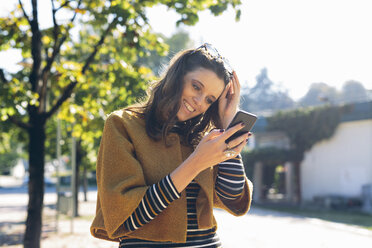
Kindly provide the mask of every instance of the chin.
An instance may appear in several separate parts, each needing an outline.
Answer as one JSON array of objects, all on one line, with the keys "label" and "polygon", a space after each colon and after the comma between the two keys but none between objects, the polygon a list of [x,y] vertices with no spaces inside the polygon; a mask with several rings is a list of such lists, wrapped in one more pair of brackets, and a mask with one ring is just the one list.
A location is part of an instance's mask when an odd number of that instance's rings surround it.
[{"label": "chin", "polygon": [[181,118],[183,117],[180,118],[177,116],[178,121],[183,122],[189,120],[186,118]]}]

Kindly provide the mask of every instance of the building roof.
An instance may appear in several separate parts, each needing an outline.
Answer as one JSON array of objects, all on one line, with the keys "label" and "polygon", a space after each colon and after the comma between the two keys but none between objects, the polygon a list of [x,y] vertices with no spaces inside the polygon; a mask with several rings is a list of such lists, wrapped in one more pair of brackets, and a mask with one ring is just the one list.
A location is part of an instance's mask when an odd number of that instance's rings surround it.
[{"label": "building roof", "polygon": [[366,102],[356,103],[348,105],[349,106],[351,107],[351,111],[346,113],[342,115],[341,120],[341,122],[355,121],[359,120],[363,120],[372,119],[372,101],[368,101],[370,102]]}]

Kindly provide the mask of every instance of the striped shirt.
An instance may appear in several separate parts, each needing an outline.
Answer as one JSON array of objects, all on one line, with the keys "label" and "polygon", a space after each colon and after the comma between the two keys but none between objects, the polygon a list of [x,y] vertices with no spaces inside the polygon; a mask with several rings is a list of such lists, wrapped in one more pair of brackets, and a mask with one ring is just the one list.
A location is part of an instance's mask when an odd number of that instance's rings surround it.
[{"label": "striped shirt", "polygon": [[[198,226],[196,210],[196,201],[200,187],[194,180],[186,187],[187,209],[187,238],[185,243],[157,242],[131,238],[126,236],[121,238],[120,247],[126,248],[133,247],[210,247],[222,247],[215,228],[205,229],[199,229]],[[123,223],[128,230],[134,231],[152,220],[172,202],[180,197],[180,194],[175,187],[169,174],[159,182],[149,187],[139,205],[128,219]],[[226,200],[236,200],[243,192],[245,177],[244,168],[240,153],[236,158],[230,159],[219,164],[215,187],[216,192],[219,197]]]}]

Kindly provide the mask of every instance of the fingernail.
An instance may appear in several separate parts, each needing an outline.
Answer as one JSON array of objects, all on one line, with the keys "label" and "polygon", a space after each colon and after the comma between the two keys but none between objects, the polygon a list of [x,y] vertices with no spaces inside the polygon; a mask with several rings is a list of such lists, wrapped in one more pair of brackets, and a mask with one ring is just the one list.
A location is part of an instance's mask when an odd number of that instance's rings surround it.
[{"label": "fingernail", "polygon": [[225,129],[221,129],[219,130],[221,133],[225,131]]},{"label": "fingernail", "polygon": [[245,142],[248,142],[248,139],[246,139]]},{"label": "fingernail", "polygon": [[246,126],[245,125],[242,121],[240,125],[242,126]]},{"label": "fingernail", "polygon": [[252,133],[249,133],[248,136],[252,136]]}]

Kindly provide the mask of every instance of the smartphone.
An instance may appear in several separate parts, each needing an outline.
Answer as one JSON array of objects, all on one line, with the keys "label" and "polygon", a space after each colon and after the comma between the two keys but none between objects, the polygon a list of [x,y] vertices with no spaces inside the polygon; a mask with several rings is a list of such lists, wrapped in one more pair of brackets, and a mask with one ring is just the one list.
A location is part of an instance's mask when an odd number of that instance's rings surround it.
[{"label": "smartphone", "polygon": [[239,110],[236,114],[233,119],[229,125],[227,129],[236,125],[242,122],[245,124],[245,127],[244,127],[235,133],[226,140],[226,143],[240,136],[241,135],[250,131],[255,123],[258,117],[255,115],[251,113],[241,110]]}]

